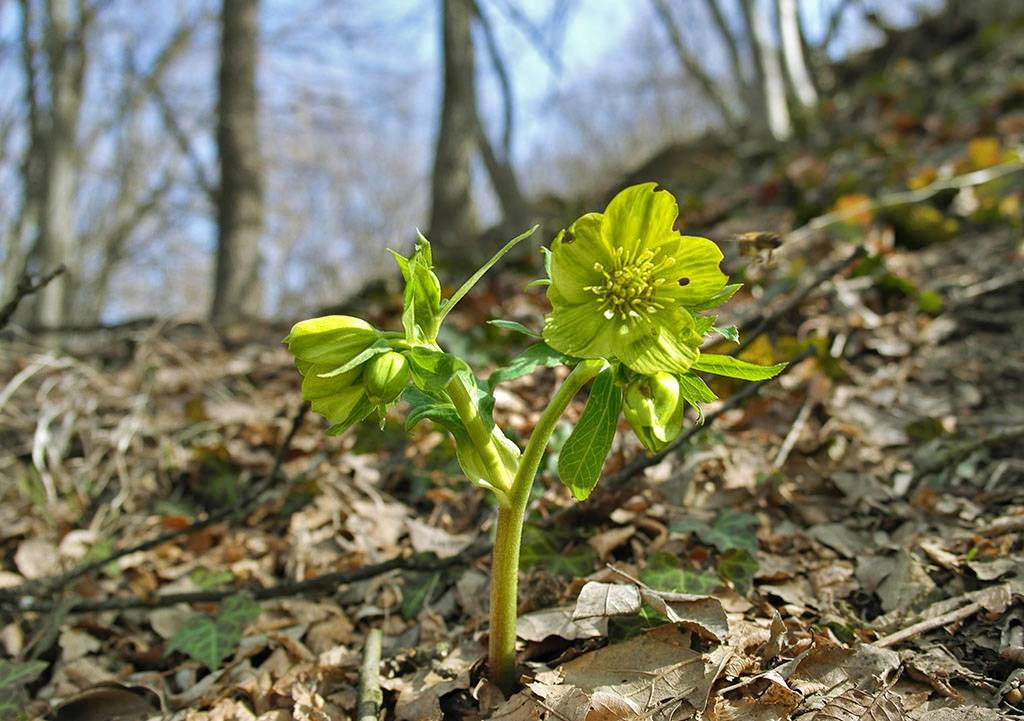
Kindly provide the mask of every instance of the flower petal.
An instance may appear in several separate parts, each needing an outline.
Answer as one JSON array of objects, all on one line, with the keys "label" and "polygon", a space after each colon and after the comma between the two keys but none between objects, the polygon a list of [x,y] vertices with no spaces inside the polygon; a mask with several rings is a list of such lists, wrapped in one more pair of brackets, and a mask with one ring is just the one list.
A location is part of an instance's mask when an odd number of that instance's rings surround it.
[{"label": "flower petal", "polygon": [[672,194],[664,189],[660,190],[655,182],[628,187],[616,195],[609,203],[604,213],[603,229],[606,242],[613,247],[626,249],[629,258],[636,258],[648,249],[652,249],[676,235],[674,224],[678,214],[678,206]]},{"label": "flower petal", "polygon": [[601,282],[601,273],[594,268],[597,263],[609,268],[613,260],[612,249],[604,240],[601,233],[602,215],[598,213],[589,213],[579,218],[566,230],[558,234],[552,244],[551,253],[551,268],[552,286],[559,288],[565,300],[570,303],[578,304],[595,299],[594,293],[583,289]]},{"label": "flower petal", "polygon": [[615,350],[621,334],[619,328],[622,324],[619,319],[607,320],[602,314],[597,298],[591,295],[592,301],[573,305],[565,302],[553,285],[547,293],[554,309],[545,318],[545,325],[543,329],[543,338],[553,349],[570,356],[586,359],[609,358],[616,356]]},{"label": "flower petal", "polygon": [[699,305],[711,299],[723,289],[729,278],[722,272],[720,265],[724,255],[715,243],[705,238],[693,236],[681,236],[681,246],[676,256],[677,262],[671,269],[672,277],[680,289],[672,294],[681,305],[688,306]]},{"label": "flower petal", "polygon": [[631,369],[638,373],[649,375],[664,371],[672,373],[685,373],[700,357],[699,349],[702,339],[694,330],[693,320],[689,313],[684,310],[672,315],[673,322],[660,322],[655,326],[648,327],[645,332],[640,328],[630,336],[627,342],[618,344],[618,358]]}]

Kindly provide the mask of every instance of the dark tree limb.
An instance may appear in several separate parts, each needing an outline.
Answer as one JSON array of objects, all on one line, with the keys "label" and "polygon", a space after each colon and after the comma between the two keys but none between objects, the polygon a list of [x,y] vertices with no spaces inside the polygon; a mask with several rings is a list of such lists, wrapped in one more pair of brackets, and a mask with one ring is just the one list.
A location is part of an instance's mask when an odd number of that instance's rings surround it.
[{"label": "dark tree limb", "polygon": [[58,276],[67,271],[64,265],[59,265],[53,270],[36,280],[27,272],[22,275],[15,289],[14,296],[0,308],[0,329],[4,328],[9,322],[23,299],[41,289]]}]

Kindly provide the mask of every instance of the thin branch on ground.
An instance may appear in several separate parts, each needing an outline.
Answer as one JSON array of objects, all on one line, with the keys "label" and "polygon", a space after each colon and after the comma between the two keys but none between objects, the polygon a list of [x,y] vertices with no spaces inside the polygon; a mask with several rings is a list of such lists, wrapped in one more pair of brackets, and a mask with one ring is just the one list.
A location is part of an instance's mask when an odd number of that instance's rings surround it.
[{"label": "thin branch on ground", "polygon": [[[118,597],[86,600],[71,604],[66,609],[66,613],[88,613],[174,606],[178,604],[215,603],[240,593],[248,593],[255,601],[334,593],[340,586],[377,577],[397,570],[422,571],[437,571],[452,567],[465,566],[491,551],[491,541],[483,539],[472,544],[456,555],[444,558],[402,555],[382,562],[301,580],[281,583],[273,586],[254,588],[231,588],[140,597]],[[23,603],[19,608],[20,612],[48,613],[62,604],[67,605],[67,601],[33,600],[31,604]]]},{"label": "thin branch on ground", "polygon": [[380,628],[374,627],[369,630],[365,639],[359,681],[358,697],[356,713],[358,721],[377,721],[380,707],[383,701],[383,694],[380,683],[380,665],[382,649],[382,632]]},{"label": "thin branch on ground", "polygon": [[30,581],[16,587],[0,590],[0,608],[13,602],[23,605],[29,602],[34,607],[38,602],[34,597],[45,597],[56,593],[78,579],[101,569],[108,564],[128,555],[149,550],[175,539],[204,529],[219,522],[251,510],[265,491],[280,480],[281,468],[293,441],[309,409],[309,403],[304,403],[293,418],[290,430],[277,452],[271,471],[263,478],[250,486],[246,494],[236,503],[225,506],[212,512],[206,517],[187,526],[169,531],[130,547],[118,550],[103,558],[77,567],[57,576]]}]

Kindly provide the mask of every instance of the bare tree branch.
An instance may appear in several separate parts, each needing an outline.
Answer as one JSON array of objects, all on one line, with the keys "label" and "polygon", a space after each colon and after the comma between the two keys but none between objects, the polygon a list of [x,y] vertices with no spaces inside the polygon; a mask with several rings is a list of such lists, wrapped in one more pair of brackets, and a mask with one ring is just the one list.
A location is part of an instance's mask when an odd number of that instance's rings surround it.
[{"label": "bare tree branch", "polygon": [[27,273],[23,274],[16,287],[14,296],[0,308],[0,329],[6,327],[21,301],[26,297],[38,291],[59,275],[65,272],[65,267],[61,265],[41,277],[36,281]]},{"label": "bare tree branch", "polygon": [[727,126],[732,130],[738,130],[741,125],[730,108],[728,102],[722,95],[718,86],[706,72],[696,57],[687,50],[676,23],[672,16],[667,0],[652,0],[655,9],[664,27],[668,33],[670,41],[680,62],[684,68],[697,82],[706,98],[713,103],[718,110]]}]

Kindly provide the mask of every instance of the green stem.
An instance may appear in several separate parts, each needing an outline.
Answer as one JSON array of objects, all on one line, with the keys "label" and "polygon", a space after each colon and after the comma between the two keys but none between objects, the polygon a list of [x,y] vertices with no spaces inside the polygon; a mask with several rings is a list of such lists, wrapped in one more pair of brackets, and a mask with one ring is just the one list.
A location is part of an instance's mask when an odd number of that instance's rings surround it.
[{"label": "green stem", "polygon": [[543,413],[528,442],[508,495],[508,503],[499,506],[492,566],[491,597],[490,604],[489,661],[491,679],[508,697],[515,691],[517,684],[515,647],[516,635],[518,571],[524,519],[532,485],[547,445],[558,421],[578,391],[598,374],[605,364],[603,360],[583,361],[576,366],[560,387]]},{"label": "green stem", "polygon": [[502,507],[506,505],[503,496],[507,497],[512,487],[513,480],[508,469],[502,461],[496,447],[492,430],[480,415],[478,408],[462,378],[456,375],[447,383],[446,390],[472,441],[474,447],[486,467],[491,470],[492,477],[488,479],[499,492],[497,496]]}]

